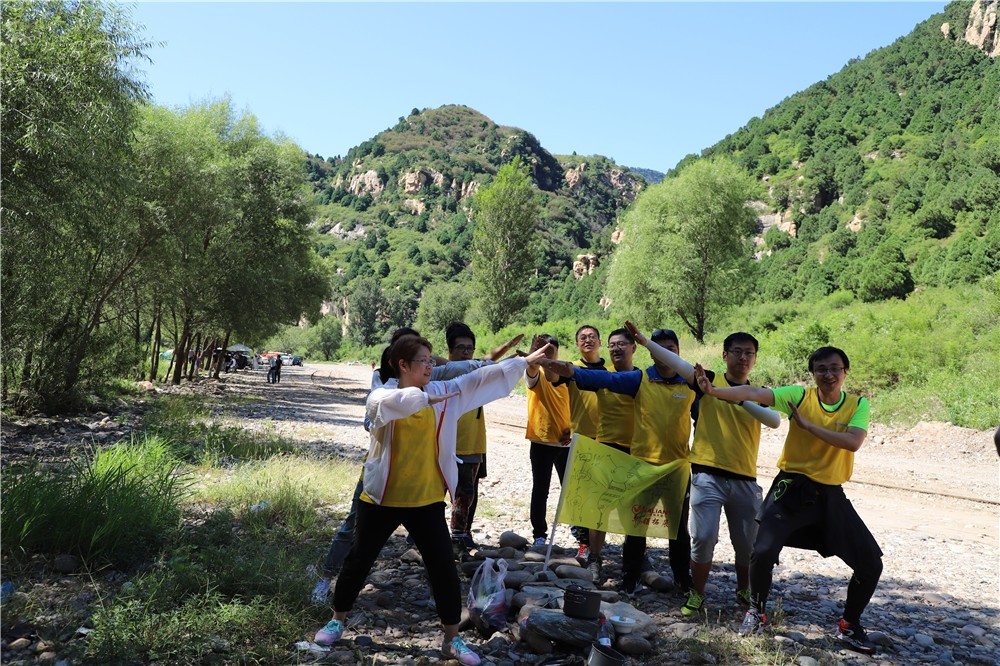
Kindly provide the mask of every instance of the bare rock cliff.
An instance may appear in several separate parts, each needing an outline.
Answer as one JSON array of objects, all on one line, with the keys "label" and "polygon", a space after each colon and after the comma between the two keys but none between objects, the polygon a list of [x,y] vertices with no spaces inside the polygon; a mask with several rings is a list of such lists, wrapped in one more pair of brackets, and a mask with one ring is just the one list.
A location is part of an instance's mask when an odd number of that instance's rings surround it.
[{"label": "bare rock cliff", "polygon": [[1000,31],[998,31],[998,0],[985,3],[980,0],[975,0],[970,11],[969,21],[964,36],[964,40],[994,58],[1000,55]]}]

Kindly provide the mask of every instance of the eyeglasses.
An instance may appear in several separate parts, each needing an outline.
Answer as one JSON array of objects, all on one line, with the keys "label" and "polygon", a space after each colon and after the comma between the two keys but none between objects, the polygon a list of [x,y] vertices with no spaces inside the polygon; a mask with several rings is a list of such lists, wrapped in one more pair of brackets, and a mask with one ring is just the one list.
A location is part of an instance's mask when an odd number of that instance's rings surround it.
[{"label": "eyeglasses", "polygon": [[632,345],[631,343],[623,342],[621,343],[612,343],[608,344],[608,349],[611,350],[625,349],[631,347]]},{"label": "eyeglasses", "polygon": [[422,364],[426,366],[434,367],[435,363],[433,359],[429,358],[423,359],[425,358],[417,359],[410,359],[410,363],[415,364]]},{"label": "eyeglasses", "polygon": [[600,340],[599,336],[591,334],[583,335],[578,336],[577,340],[581,342],[588,341],[598,341]]},{"label": "eyeglasses", "polygon": [[843,367],[836,366],[827,368],[825,367],[818,367],[813,370],[813,373],[818,376],[839,376],[844,369]]},{"label": "eyeglasses", "polygon": [[654,341],[661,338],[668,338],[672,339],[677,337],[673,330],[664,328],[665,329],[657,329],[652,333],[651,338]]},{"label": "eyeglasses", "polygon": [[733,350],[724,350],[725,353],[733,356],[737,358],[744,358],[751,359],[755,357],[756,353],[755,351],[743,350],[731,349]]},{"label": "eyeglasses", "polygon": [[475,352],[475,347],[471,345],[457,345],[451,349],[461,352]]}]

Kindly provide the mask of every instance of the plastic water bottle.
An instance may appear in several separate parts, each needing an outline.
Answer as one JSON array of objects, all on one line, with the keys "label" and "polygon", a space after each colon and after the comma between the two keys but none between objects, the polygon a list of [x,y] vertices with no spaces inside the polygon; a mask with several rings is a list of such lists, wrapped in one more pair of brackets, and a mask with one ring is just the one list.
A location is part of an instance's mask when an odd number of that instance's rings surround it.
[{"label": "plastic water bottle", "polygon": [[598,619],[597,642],[601,645],[610,647],[612,644],[611,638],[606,623],[606,619],[603,615]]}]

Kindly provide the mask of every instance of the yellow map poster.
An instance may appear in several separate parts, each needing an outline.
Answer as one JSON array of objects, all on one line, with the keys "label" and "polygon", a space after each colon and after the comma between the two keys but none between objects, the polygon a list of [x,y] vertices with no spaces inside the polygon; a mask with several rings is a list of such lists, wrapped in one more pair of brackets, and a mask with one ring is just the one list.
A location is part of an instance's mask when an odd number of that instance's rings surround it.
[{"label": "yellow map poster", "polygon": [[663,465],[651,464],[583,436],[575,435],[570,459],[563,484],[556,520],[561,523],[585,527],[618,534],[676,539],[685,494],[690,476],[690,462],[686,459]]}]

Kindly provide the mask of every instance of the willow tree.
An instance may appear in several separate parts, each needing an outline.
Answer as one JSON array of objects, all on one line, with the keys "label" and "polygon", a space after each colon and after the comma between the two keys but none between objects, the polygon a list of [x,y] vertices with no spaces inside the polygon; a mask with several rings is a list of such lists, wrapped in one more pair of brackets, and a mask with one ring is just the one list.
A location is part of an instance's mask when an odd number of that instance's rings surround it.
[{"label": "willow tree", "polygon": [[623,236],[610,269],[607,289],[615,315],[631,318],[644,327],[671,326],[671,319],[680,319],[695,338],[701,343],[711,321],[725,307],[739,302],[752,286],[752,237],[757,228],[756,217],[749,205],[753,184],[749,176],[726,159],[700,160],[686,168],[677,176],[650,187],[640,195],[625,215],[622,224]]},{"label": "willow tree", "polygon": [[[237,114],[228,99],[199,103],[183,109],[146,108],[137,141],[142,166],[135,177],[148,207],[154,211],[164,230],[158,246],[144,265],[153,318],[169,313],[176,356],[183,358],[200,331],[204,334],[203,347],[226,346],[231,335],[261,340],[304,316],[317,321],[321,302],[329,295],[329,277],[313,248],[309,229],[310,209],[306,202],[305,153],[290,140],[265,136],[252,113]],[[175,368],[174,382],[181,381],[180,364]],[[150,353],[151,365],[155,367],[155,354]]]},{"label": "willow tree", "polygon": [[65,402],[81,379],[113,375],[135,362],[134,351],[122,342],[129,326],[109,311],[156,236],[155,222],[133,195],[131,142],[144,87],[133,68],[147,47],[120,8],[93,2],[31,2],[12,0],[0,4],[3,65],[0,69],[0,112],[2,116],[0,186],[3,192],[2,223],[2,330],[4,394],[16,404],[23,400],[52,407]]},{"label": "willow tree", "polygon": [[531,242],[539,210],[527,165],[518,157],[501,167],[492,183],[478,192],[474,204],[474,230],[472,248],[473,281],[478,308],[490,330],[494,333],[513,321],[521,309],[527,304],[530,278],[535,266],[535,253]]}]

